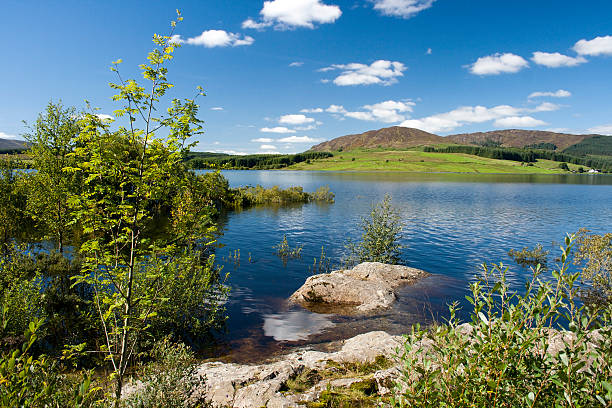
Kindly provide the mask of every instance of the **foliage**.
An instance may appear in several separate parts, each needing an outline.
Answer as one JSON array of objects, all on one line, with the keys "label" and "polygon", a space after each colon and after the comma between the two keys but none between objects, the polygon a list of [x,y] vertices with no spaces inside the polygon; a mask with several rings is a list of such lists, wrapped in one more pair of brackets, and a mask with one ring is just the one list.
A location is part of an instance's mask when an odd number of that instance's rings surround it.
[{"label": "foliage", "polygon": [[[166,67],[177,45],[171,42],[175,22],[167,36],[153,35],[155,49],[148,54],[148,63],[141,65],[142,75],[149,84],[149,92],[134,79],[123,79],[118,69],[121,60],[114,62],[112,70],[117,74],[118,82],[110,85],[118,93],[112,98],[123,106],[113,112],[119,120],[126,119],[127,125],[111,129],[112,119],[101,119],[93,113],[85,114],[78,124],[81,130],[77,138],[74,153],[69,154],[76,164],[63,170],[83,178],[82,190],[71,196],[69,204],[74,208],[74,215],[83,229],[84,239],[81,245],[82,270],[74,284],[87,284],[93,288],[93,299],[104,335],[106,356],[112,366],[116,407],[120,402],[124,376],[141,339],[161,315],[167,320],[177,318],[180,312],[187,316],[176,325],[192,327],[192,309],[180,311],[187,296],[188,308],[194,306],[194,299],[189,297],[192,285],[202,285],[193,296],[211,292],[217,272],[209,262],[200,262],[205,255],[207,246],[214,242],[214,226],[210,221],[210,212],[199,202],[203,179],[188,179],[183,161],[187,148],[186,139],[201,133],[202,123],[197,117],[198,107],[194,99],[174,100],[163,114],[158,106],[168,90],[173,86],[168,80]],[[164,226],[157,223],[156,215],[168,208],[172,218]],[[214,299],[204,295],[197,300],[201,303],[205,301],[210,309]],[[196,96],[204,94],[199,86]],[[166,306],[170,300],[174,303],[172,307]]]},{"label": "foliage", "polygon": [[559,147],[558,146],[552,143],[546,142],[539,142],[541,143],[537,143],[524,146],[525,149],[531,149],[550,150],[555,150]]},{"label": "foliage", "polygon": [[0,158],[0,254],[10,250],[12,243],[12,239],[18,235],[23,224],[23,211],[26,201],[26,196],[20,186],[20,175],[18,171],[19,163],[10,156],[5,158]]},{"label": "foliage", "polygon": [[434,407],[472,407],[476,406],[517,407],[604,407],[612,405],[612,346],[611,309],[594,309],[579,305],[577,298],[579,273],[569,272],[570,254],[574,241],[568,236],[562,249],[560,268],[552,272],[553,281],[543,278],[541,269],[536,266],[532,280],[527,283],[523,295],[510,292],[506,278],[506,268],[500,264],[490,268],[484,264],[482,278],[470,285],[472,295],[467,297],[472,306],[471,323],[460,326],[456,317],[457,305],[450,306],[451,317],[447,324],[436,326],[427,331],[415,325],[406,338],[405,349],[401,357],[403,369],[396,386],[394,400],[395,406]]},{"label": "foliage", "polygon": [[186,156],[189,167],[195,169],[206,169],[211,168],[216,169],[220,168],[229,169],[277,169],[287,167],[294,164],[312,160],[328,158],[334,155],[328,152],[308,152],[286,155],[264,154],[235,156],[215,153],[201,153],[193,152]]},{"label": "foliage", "polygon": [[60,374],[60,363],[70,360],[73,352],[67,349],[63,358],[52,360],[43,355],[35,359],[29,352],[37,339],[37,332],[42,324],[42,320],[35,320],[30,323],[24,335],[25,341],[22,348],[3,353],[0,357],[0,405],[4,407],[41,407],[70,406],[78,408],[92,406],[99,395],[99,388],[92,386],[91,373],[75,381]]},{"label": "foliage", "polygon": [[331,259],[326,256],[324,245],[321,248],[321,254],[318,260],[315,256],[312,267],[310,269],[311,274],[320,274],[327,273],[331,272]]},{"label": "foliage", "polygon": [[577,234],[577,248],[574,260],[576,264],[582,265],[582,278],[592,282],[593,295],[608,303],[612,303],[612,233],[602,234],[604,235],[590,234],[588,229],[580,229]]},{"label": "foliage", "polygon": [[56,242],[58,251],[62,253],[69,229],[73,222],[71,215],[71,209],[68,203],[69,196],[78,193],[80,184],[79,173],[65,173],[65,168],[74,166],[74,158],[71,154],[76,146],[77,136],[80,131],[78,120],[79,115],[74,108],[66,108],[60,103],[49,102],[44,114],[40,114],[34,126],[29,128],[30,133],[24,134],[30,145],[28,154],[31,158],[31,166],[37,170],[30,174],[27,181],[28,189],[27,210],[38,228],[42,232],[43,238],[52,239]]},{"label": "foliage", "polygon": [[304,192],[302,187],[290,187],[286,189],[281,189],[278,185],[267,189],[259,185],[254,187],[252,186],[241,187],[231,190],[230,193],[235,208],[244,208],[255,205],[272,204],[284,205],[295,203],[306,203],[314,201],[319,202],[334,203],[334,194],[330,192],[328,186],[322,187],[318,189],[313,193]]},{"label": "foliage", "polygon": [[520,251],[513,249],[508,250],[508,255],[519,265],[524,268],[531,267],[535,267],[539,264],[542,270],[547,269],[547,258],[550,251],[543,250],[542,244],[537,244],[532,250],[527,247],[522,248]]},{"label": "foliage", "polygon": [[283,238],[279,244],[275,246],[277,256],[278,256],[282,259],[285,264],[288,259],[299,258],[301,257],[302,246],[300,245],[296,246],[295,248],[291,248],[288,242],[286,235],[283,235]]},{"label": "foliage", "polygon": [[0,260],[0,307],[1,317],[0,337],[12,337],[20,334],[27,330],[29,323],[43,312],[43,303],[40,297],[40,290],[37,284],[39,276],[36,272],[24,266],[28,263],[30,255],[22,253],[26,250],[22,247],[10,246],[4,253]]},{"label": "foliage", "polygon": [[575,156],[586,156],[590,155],[607,156],[612,156],[612,137],[601,135],[595,135],[586,139],[585,139],[579,143],[568,147],[562,152]]},{"label": "foliage", "polygon": [[400,242],[402,235],[402,224],[400,214],[398,209],[392,206],[390,195],[386,194],[382,202],[371,206],[370,216],[362,218],[361,223],[362,235],[359,243],[349,242],[346,246],[348,253],[344,263],[350,266],[363,262],[378,262],[390,264],[397,264],[400,260],[400,251],[403,247]]},{"label": "foliage", "polygon": [[570,170],[568,166],[567,163],[563,162],[561,163],[560,163],[558,167],[563,170],[567,171],[571,171]]},{"label": "foliage", "polygon": [[182,343],[173,343],[166,337],[165,339],[156,343],[149,354],[153,361],[144,367],[140,376],[141,385],[137,387],[136,391],[125,399],[121,405],[127,408],[185,408],[198,406],[197,402],[191,403],[187,401],[187,397],[195,384],[196,378],[194,366],[196,362],[194,354]]},{"label": "foliage", "polygon": [[449,153],[461,153],[496,159],[510,160],[524,162],[534,162],[538,159],[542,159],[576,164],[606,171],[612,171],[612,158],[606,156],[596,157],[580,157],[565,153],[559,153],[555,151],[509,148],[496,148],[462,145],[438,147],[425,146],[424,152]]}]

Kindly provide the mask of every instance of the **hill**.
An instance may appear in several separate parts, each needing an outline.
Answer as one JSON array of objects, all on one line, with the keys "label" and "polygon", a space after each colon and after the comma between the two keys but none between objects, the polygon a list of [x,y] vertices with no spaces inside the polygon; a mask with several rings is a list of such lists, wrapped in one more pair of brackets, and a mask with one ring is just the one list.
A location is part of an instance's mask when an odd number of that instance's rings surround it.
[{"label": "hill", "polygon": [[432,145],[448,143],[447,139],[443,137],[417,129],[395,126],[378,130],[373,130],[360,134],[347,135],[324,142],[312,147],[311,150],[316,151],[324,151],[351,150],[362,148],[376,148],[381,147],[386,148],[397,149],[425,145]]},{"label": "hill", "polygon": [[561,151],[571,146],[597,135],[581,135],[532,130],[510,129],[508,130],[499,130],[486,132],[482,132],[458,134],[446,136],[446,139],[456,144],[469,145],[498,145],[501,147],[515,147],[519,148],[541,144],[551,144],[556,146],[557,150]]},{"label": "hill", "polygon": [[14,152],[24,150],[26,149],[26,142],[19,140],[8,139],[4,139],[0,138],[0,152]]}]

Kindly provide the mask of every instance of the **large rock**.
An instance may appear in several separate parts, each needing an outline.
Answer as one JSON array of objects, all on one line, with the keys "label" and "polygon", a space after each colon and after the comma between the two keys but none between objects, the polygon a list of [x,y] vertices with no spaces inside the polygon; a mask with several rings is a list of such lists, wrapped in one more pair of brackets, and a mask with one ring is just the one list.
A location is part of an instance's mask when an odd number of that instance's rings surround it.
[{"label": "large rock", "polygon": [[193,391],[189,398],[193,401],[202,401],[214,407],[231,407],[240,408],[265,406],[270,407],[300,407],[299,402],[316,400],[328,386],[344,387],[361,380],[349,378],[322,381],[303,394],[289,394],[282,391],[284,384],[304,370],[324,370],[330,361],[339,363],[364,362],[372,362],[379,356],[392,356],[403,340],[401,336],[393,336],[381,331],[376,331],[359,335],[345,341],[339,351],[328,353],[302,349],[284,356],[281,360],[261,365],[241,365],[230,363],[211,362],[203,364],[196,369],[195,377],[199,379],[199,384]]},{"label": "large rock", "polygon": [[308,278],[304,284],[289,299],[317,312],[317,306],[339,306],[338,312],[369,312],[376,309],[389,307],[396,299],[394,289],[402,285],[412,283],[429,275],[427,272],[418,269],[397,265],[391,265],[375,262],[364,262],[349,270],[340,270],[325,274],[314,275]]}]

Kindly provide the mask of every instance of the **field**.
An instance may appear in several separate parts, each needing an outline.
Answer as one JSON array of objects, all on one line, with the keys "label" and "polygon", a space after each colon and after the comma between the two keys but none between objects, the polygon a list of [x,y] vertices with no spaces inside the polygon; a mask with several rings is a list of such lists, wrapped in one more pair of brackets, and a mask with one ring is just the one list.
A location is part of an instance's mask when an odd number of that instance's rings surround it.
[{"label": "field", "polygon": [[[355,150],[351,151],[334,153],[333,157],[300,163],[287,167],[287,169],[296,170],[356,171],[395,171],[418,172],[443,172],[476,173],[560,174],[568,172],[559,168],[559,163],[548,160],[539,160],[531,166],[514,161],[493,159],[458,153],[433,153],[414,150],[395,150],[391,151],[375,150]],[[575,171],[582,166],[567,164],[571,171]],[[582,167],[587,171],[587,167]]]}]

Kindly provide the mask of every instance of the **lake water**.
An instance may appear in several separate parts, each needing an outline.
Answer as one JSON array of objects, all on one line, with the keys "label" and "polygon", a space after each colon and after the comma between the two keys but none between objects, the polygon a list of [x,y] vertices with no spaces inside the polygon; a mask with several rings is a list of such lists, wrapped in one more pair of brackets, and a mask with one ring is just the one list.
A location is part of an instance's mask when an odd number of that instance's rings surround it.
[{"label": "lake water", "polygon": [[[409,324],[444,318],[448,303],[456,300],[462,302],[470,283],[478,275],[480,263],[510,262],[506,251],[540,243],[554,255],[565,234],[586,227],[597,233],[612,232],[612,176],[461,175],[456,174],[373,173],[272,171],[225,171],[231,186],[253,185],[290,187],[301,186],[309,192],[327,184],[337,197],[334,204],[312,204],[278,208],[258,208],[228,213],[221,241],[225,246],[217,251],[217,260],[230,275],[231,296],[227,306],[229,316],[226,333],[221,335],[216,354],[225,355],[228,360],[253,361],[288,348],[308,344],[316,345],[373,330],[385,330],[397,334],[405,332]],[[337,263],[341,259],[346,241],[360,239],[360,219],[368,215],[372,204],[380,201],[386,193],[390,193],[394,205],[400,210],[404,228],[402,257],[406,265],[426,270],[434,275],[414,286],[405,287],[399,291],[398,301],[391,310],[365,317],[348,317],[314,314],[289,304],[285,300],[308,278],[314,257],[319,258],[323,246],[327,256]],[[301,258],[289,260],[286,265],[276,256],[274,248],[282,239],[285,234],[291,246],[303,245]],[[530,272],[512,266],[509,276],[513,286],[519,291]],[[240,251],[240,263],[230,256]]]}]

